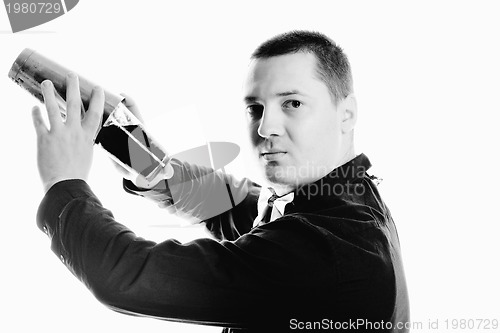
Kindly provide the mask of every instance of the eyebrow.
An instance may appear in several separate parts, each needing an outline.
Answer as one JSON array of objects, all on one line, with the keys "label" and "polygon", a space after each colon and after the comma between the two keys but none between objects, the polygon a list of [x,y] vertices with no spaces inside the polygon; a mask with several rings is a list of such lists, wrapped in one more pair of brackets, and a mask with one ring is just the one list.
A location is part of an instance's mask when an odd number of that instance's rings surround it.
[{"label": "eyebrow", "polygon": [[[284,97],[297,94],[305,96],[305,95],[301,93],[297,90],[289,90],[291,91],[286,91],[274,94],[276,95],[274,96],[280,97]],[[246,96],[243,100],[247,103],[253,103],[257,101],[258,99],[257,97],[253,96]]]},{"label": "eyebrow", "polygon": [[276,96],[281,97],[289,96],[292,95],[299,94],[301,93],[297,90],[289,90],[291,91],[280,92],[282,93],[277,93]]},{"label": "eyebrow", "polygon": [[253,96],[247,96],[244,98],[244,102],[247,103],[254,103],[257,99],[257,97]]}]

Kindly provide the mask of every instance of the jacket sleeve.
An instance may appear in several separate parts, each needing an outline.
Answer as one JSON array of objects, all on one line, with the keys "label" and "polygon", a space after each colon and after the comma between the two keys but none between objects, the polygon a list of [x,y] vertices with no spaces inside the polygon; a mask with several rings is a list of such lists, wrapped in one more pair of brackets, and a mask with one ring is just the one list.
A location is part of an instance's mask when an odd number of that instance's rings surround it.
[{"label": "jacket sleeve", "polygon": [[289,229],[276,231],[257,228],[233,241],[218,241],[211,239],[200,239],[184,244],[172,239],[157,243],[140,238],[124,226],[115,221],[111,212],[105,209],[86,183],[81,180],[67,180],[56,184],[49,190],[40,205],[37,215],[37,226],[46,232],[50,239],[53,252],[58,256],[71,272],[85,284],[101,302],[115,310],[131,314],[138,314],[179,321],[238,327],[246,327],[263,301],[274,295],[269,304],[275,299],[282,301],[283,297],[278,294],[281,290],[286,294],[293,284],[302,285],[304,276],[315,276],[312,267],[323,267],[325,263],[315,264],[305,246],[314,246],[314,242],[297,243],[304,233],[293,227],[294,223],[287,223]]},{"label": "jacket sleeve", "polygon": [[[193,223],[206,222],[207,229],[219,240],[234,240],[251,229],[254,219],[257,214],[256,206],[261,186],[246,179],[239,180],[219,170],[215,171],[211,168],[182,162],[176,159],[172,159],[171,164],[174,170],[174,176],[170,179],[162,181],[153,188],[149,190],[138,188],[130,180],[124,180],[123,185],[126,192],[144,197],[157,203],[160,208],[165,208],[170,212],[187,219]],[[238,220],[233,219],[235,214],[239,216]]]}]

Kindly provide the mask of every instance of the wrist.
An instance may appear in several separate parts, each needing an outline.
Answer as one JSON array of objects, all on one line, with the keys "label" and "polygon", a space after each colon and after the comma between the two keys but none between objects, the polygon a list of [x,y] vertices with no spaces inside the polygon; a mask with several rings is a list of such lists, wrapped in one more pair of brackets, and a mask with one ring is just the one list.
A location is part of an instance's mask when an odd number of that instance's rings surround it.
[{"label": "wrist", "polygon": [[169,179],[173,176],[174,171],[172,166],[168,162],[165,167],[157,172],[150,180],[145,177],[139,174],[134,180],[131,180],[137,187],[142,189],[149,190],[154,188],[164,180]]}]

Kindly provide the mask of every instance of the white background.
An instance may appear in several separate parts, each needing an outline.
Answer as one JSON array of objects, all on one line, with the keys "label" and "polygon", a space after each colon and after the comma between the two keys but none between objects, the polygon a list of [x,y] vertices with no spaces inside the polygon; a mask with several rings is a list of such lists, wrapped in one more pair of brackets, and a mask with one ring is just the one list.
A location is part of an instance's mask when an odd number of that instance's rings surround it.
[{"label": "white background", "polygon": [[[220,328],[186,325],[117,314],[104,307],[74,278],[51,252],[46,236],[35,227],[35,214],[43,194],[36,167],[35,136],[31,121],[31,107],[38,102],[8,79],[7,73],[13,61],[25,47],[32,48],[115,92],[125,92],[133,96],[141,107],[148,129],[173,153],[198,146],[210,141],[231,141],[243,147],[240,156],[225,169],[235,174],[258,179],[248,151],[241,95],[241,87],[250,54],[259,43],[276,34],[293,29],[318,30],[330,36],[344,48],[351,61],[360,113],[357,131],[357,151],[366,153],[374,165],[373,173],[385,179],[379,187],[395,218],[399,231],[411,301],[412,320],[424,324],[437,319],[443,332],[445,319],[500,319],[499,218],[498,144],[500,64],[498,1],[196,1],[100,1],[82,0],[71,12],[55,20],[21,33],[12,34],[4,8],[0,9],[0,79],[2,207],[1,273],[0,278],[2,313],[0,332],[68,332],[111,331],[219,332]],[[113,211],[116,218],[144,237],[159,241],[172,237],[184,241],[205,235],[200,228],[178,227],[181,222],[142,199],[128,195],[121,190],[121,180],[102,150],[97,147],[89,183],[104,205]]]}]

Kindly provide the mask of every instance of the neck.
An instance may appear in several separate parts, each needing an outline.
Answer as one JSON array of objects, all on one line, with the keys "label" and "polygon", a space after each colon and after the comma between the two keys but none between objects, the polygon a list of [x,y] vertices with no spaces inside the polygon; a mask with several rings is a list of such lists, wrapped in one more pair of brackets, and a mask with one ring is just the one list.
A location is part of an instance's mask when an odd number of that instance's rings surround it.
[{"label": "neck", "polygon": [[354,145],[350,145],[344,152],[341,156],[342,156],[339,160],[339,161],[336,167],[337,168],[341,166],[350,161],[356,157],[355,148],[354,150]]},{"label": "neck", "polygon": [[[339,167],[345,164],[355,158],[356,156],[354,145],[350,144],[349,147],[342,152],[341,157],[338,161],[336,165],[332,170],[328,170],[328,173],[327,173],[318,178],[324,177],[330,172]],[[268,183],[268,186],[272,187],[278,196],[282,196],[287,194],[293,191],[298,187],[305,184],[290,185],[292,184],[286,184]]]},{"label": "neck", "polygon": [[270,185],[279,197],[283,196],[295,190],[296,186],[280,184],[276,184],[272,183]]}]

